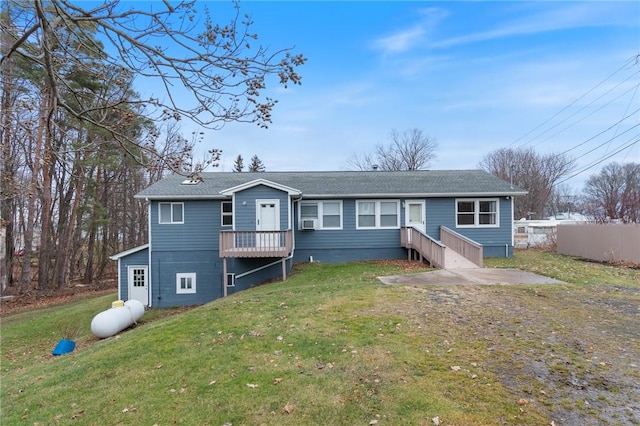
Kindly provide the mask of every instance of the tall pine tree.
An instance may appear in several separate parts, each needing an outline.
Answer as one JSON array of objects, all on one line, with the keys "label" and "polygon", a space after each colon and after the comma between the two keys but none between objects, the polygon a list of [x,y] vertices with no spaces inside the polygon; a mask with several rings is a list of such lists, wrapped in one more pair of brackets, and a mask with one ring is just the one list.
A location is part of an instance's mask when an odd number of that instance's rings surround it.
[{"label": "tall pine tree", "polygon": [[248,171],[251,172],[263,172],[265,171],[265,167],[261,160],[259,159],[257,155],[255,155],[251,158],[251,162],[248,167]]},{"label": "tall pine tree", "polygon": [[240,155],[238,155],[234,161],[233,172],[242,172],[244,168],[243,157]]}]

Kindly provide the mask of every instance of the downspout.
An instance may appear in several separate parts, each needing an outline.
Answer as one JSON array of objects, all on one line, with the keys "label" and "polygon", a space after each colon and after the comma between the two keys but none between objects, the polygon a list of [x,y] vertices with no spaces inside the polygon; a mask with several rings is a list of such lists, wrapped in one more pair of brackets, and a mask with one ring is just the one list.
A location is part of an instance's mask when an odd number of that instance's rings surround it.
[{"label": "downspout", "polygon": [[118,274],[118,300],[122,300],[122,294],[121,267],[121,258],[118,258],[117,262]]},{"label": "downspout", "polygon": [[[511,220],[510,224],[511,228],[511,246],[513,247],[515,246],[514,227],[515,218],[514,213],[514,197],[510,195],[511,207]],[[507,249],[506,258],[508,258],[508,246]]]},{"label": "downspout", "polygon": [[148,242],[149,246],[148,253],[148,288],[148,306],[152,308],[153,302],[153,295],[152,297],[153,289],[152,278],[153,274],[152,263],[152,245],[151,240],[152,236],[151,227],[151,202],[147,197],[146,200],[148,204]]},{"label": "downspout", "polygon": [[296,200],[292,199],[292,206],[290,214],[291,219],[292,241],[292,249],[291,256],[286,259],[287,260],[293,257],[295,250],[295,244],[296,230],[294,226],[295,222],[294,211],[295,209],[293,208],[295,204],[301,200],[303,196],[300,193],[300,195]]}]

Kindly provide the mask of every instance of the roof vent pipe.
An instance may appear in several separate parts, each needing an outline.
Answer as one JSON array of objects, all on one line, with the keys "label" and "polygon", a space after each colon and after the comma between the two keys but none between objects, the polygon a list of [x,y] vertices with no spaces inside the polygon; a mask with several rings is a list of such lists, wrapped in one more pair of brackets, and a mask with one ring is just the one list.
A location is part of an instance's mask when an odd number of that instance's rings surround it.
[{"label": "roof vent pipe", "polygon": [[377,171],[379,167],[377,164],[373,164],[372,166],[372,170],[375,171]]}]

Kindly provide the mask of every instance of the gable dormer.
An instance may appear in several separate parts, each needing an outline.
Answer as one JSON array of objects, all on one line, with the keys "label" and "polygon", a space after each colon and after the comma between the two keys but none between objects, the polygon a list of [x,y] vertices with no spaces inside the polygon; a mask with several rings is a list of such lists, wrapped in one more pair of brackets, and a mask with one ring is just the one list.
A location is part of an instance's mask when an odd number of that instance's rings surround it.
[{"label": "gable dormer", "polygon": [[233,207],[234,221],[234,230],[243,231],[260,231],[283,230],[292,229],[292,200],[300,196],[302,191],[275,182],[260,178],[220,191],[221,195],[231,198]]}]

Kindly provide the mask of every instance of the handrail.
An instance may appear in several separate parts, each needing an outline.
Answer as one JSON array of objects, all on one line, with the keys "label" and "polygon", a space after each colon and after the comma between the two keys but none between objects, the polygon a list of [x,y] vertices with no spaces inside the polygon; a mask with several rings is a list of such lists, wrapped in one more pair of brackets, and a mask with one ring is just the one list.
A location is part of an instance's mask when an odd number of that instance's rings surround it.
[{"label": "handrail", "polygon": [[293,244],[293,233],[290,229],[286,231],[220,231],[219,253],[220,257],[286,257],[292,252]]},{"label": "handrail", "polygon": [[438,241],[427,235],[412,227],[401,227],[401,246],[407,248],[417,250],[420,255],[428,260],[431,265],[438,268],[444,268],[445,264],[445,252],[446,246]]},{"label": "handrail", "polygon": [[468,260],[482,268],[483,266],[483,247],[482,245],[444,226],[440,226],[441,241],[448,247],[461,255]]}]

